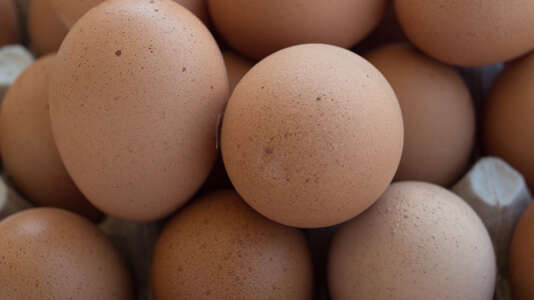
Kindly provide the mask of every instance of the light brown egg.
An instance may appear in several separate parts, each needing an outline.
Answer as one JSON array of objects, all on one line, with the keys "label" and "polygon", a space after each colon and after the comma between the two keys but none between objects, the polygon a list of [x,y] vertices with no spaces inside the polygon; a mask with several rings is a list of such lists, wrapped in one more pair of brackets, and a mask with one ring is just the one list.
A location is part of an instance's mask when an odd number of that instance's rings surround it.
[{"label": "light brown egg", "polygon": [[469,66],[492,64],[512,59],[534,49],[534,2],[530,0],[505,1],[499,0],[469,1],[461,0],[405,0],[394,2],[398,18],[407,36],[413,43],[427,54],[447,63],[456,65]]},{"label": "light brown egg", "polygon": [[531,189],[534,188],[534,117],[534,69],[534,52],[508,66],[496,81],[485,106],[483,120],[483,142],[485,150],[488,154],[494,155],[502,158],[522,173]]},{"label": "light brown egg", "polygon": [[28,15],[28,22],[27,26],[32,50],[38,56],[55,52],[57,51],[68,31],[67,27],[60,20],[50,3],[51,0],[31,0]]},{"label": "light brown egg", "polygon": [[54,70],[55,56],[46,56],[34,63],[23,72],[9,89],[2,106],[2,114],[0,120],[1,148],[4,167],[8,176],[14,183],[18,189],[37,205],[58,207],[70,210],[95,220],[101,218],[101,213],[92,205],[86,199],[77,188],[68,174],[61,160],[52,135],[49,113],[48,92],[49,76]]},{"label": "light brown egg", "polygon": [[213,22],[216,28],[225,40],[235,49],[241,53],[255,59],[260,59],[278,50],[294,45],[306,43],[327,43],[347,48],[352,46],[365,37],[378,23],[383,14],[386,4],[386,0],[339,0],[334,3],[321,0],[295,0],[291,1],[283,0],[260,1],[238,0],[208,0],[208,5]]},{"label": "light brown egg", "polygon": [[2,241],[0,248],[0,299],[21,300],[40,300],[44,299],[65,300],[75,299],[80,300],[133,300],[133,295],[130,277],[124,262],[102,232],[86,219],[63,210],[51,208],[37,208],[23,211],[9,217],[0,222],[0,234]]},{"label": "light brown egg", "polygon": [[385,77],[394,89],[400,104],[404,121],[405,137],[403,155],[396,176],[396,180],[416,180],[434,183],[444,186],[449,186],[464,172],[470,160],[475,138],[475,115],[474,106],[468,89],[457,70],[427,57],[408,44],[392,44],[370,52],[366,57]]},{"label": "light brown egg", "polygon": [[531,254],[534,253],[534,204],[531,204],[521,217],[516,227],[512,241],[510,250],[509,263],[509,267],[510,281],[514,298],[514,300],[527,300],[534,299],[534,287],[532,284],[532,270],[534,270],[534,256]]},{"label": "light brown egg", "polygon": [[216,133],[217,123],[228,97],[228,81],[223,59],[216,42],[203,24],[187,10],[170,0],[139,1],[133,0],[110,0],[91,10],[70,30],[57,55],[57,69],[51,80],[50,95],[50,111],[53,131],[59,151],[69,172],[80,189],[95,206],[115,217],[137,221],[149,221],[166,216],[189,200],[207,177],[216,159]]},{"label": "light brown egg", "polygon": [[329,256],[329,288],[332,300],[373,299],[448,300],[453,299],[492,300],[496,275],[496,262],[491,240],[481,220],[471,208],[461,199],[451,192],[438,186],[420,182],[404,182],[392,184],[376,204],[361,215],[340,227],[334,237]]},{"label": "light brown egg", "polygon": [[195,200],[191,205],[185,208],[167,224],[156,245],[151,275],[154,297],[159,300],[176,299],[186,300],[223,299],[248,300],[249,299],[312,300],[313,280],[311,259],[304,234],[298,230],[274,223],[260,215],[246,205],[234,191],[226,190],[211,194]]},{"label": "light brown egg", "polygon": [[0,0],[0,47],[11,44],[15,44],[21,41],[21,35],[18,17],[15,5],[13,0]]},{"label": "light brown egg", "polygon": [[403,138],[403,126],[401,112],[393,90],[378,70],[360,56],[342,48],[321,44],[305,44],[284,49],[266,58],[250,70],[236,87],[227,106],[222,128],[222,153],[224,162],[232,183],[245,201],[262,214],[276,222],[297,227],[324,227],[345,221],[357,215],[370,206],[387,187],[397,169],[402,150]]},{"label": "light brown egg", "polygon": [[[87,12],[92,8],[105,1],[103,0],[50,0],[56,11],[66,26],[70,28]],[[205,0],[173,0],[188,9],[206,24],[209,24],[209,16],[207,6]]]}]

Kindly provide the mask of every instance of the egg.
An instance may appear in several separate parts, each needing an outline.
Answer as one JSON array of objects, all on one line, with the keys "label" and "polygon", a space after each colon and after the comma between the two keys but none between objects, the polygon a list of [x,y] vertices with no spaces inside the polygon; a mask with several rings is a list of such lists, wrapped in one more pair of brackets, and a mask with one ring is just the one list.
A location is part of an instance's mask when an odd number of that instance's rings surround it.
[{"label": "egg", "polygon": [[227,70],[229,83],[230,93],[235,89],[235,87],[247,72],[254,66],[253,62],[245,58],[240,56],[233,52],[228,50],[222,52],[223,57],[225,62],[225,65]]},{"label": "egg", "polygon": [[248,204],[265,216],[282,224],[299,227],[324,227],[345,221],[357,215],[374,203],[390,182],[397,169],[402,150],[403,138],[403,122],[398,102],[392,89],[380,72],[360,56],[342,48],[321,44],[305,44],[284,49],[262,60],[247,73],[236,87],[227,106],[222,127],[221,146],[224,163],[233,185]]},{"label": "egg", "polygon": [[11,44],[15,44],[21,42],[21,34],[18,17],[15,5],[13,0],[0,0],[0,28],[3,28],[0,32],[0,47]]},{"label": "egg", "polygon": [[[51,2],[56,11],[65,25],[70,28],[87,12],[92,8],[105,1],[103,0],[46,0]],[[173,0],[188,9],[194,14],[202,20],[205,24],[209,24],[209,16],[207,6],[205,0]],[[34,0],[37,1],[44,1],[42,0]]]},{"label": "egg", "polygon": [[50,113],[54,137],[65,166],[80,189],[96,207],[115,217],[135,221],[150,221],[166,216],[189,200],[205,180],[216,159],[216,134],[217,124],[228,97],[228,81],[223,59],[216,42],[203,24],[186,9],[169,0],[140,1],[132,0],[110,0],[92,9],[71,29],[57,54],[57,67],[50,82]]},{"label": "egg", "polygon": [[504,1],[498,0],[473,1],[454,0],[404,0],[395,2],[395,8],[401,25],[408,38],[418,47],[429,55],[449,64],[465,66],[474,66],[490,64],[506,61],[524,54],[534,48],[534,2],[530,0]]},{"label": "egg", "polygon": [[58,50],[62,42],[68,31],[67,27],[63,24],[57,15],[50,2],[52,0],[32,0],[30,3],[28,15],[28,22],[27,26],[32,49],[34,53],[38,56],[55,52]]},{"label": "egg", "polygon": [[301,231],[271,222],[247,206],[233,190],[223,190],[200,198],[184,209],[167,224],[157,242],[154,255],[151,276],[154,298],[159,300],[176,299],[186,300],[219,299],[254,299],[307,300],[312,299],[313,284],[312,265],[310,255],[304,235]]},{"label": "egg", "polygon": [[395,179],[399,180],[416,180],[429,182],[445,186],[453,184],[466,169],[470,160],[475,140],[475,109],[468,88],[457,71],[453,68],[427,57],[408,44],[400,43],[385,46],[370,52],[366,57],[386,78],[393,88],[398,98],[403,115],[405,134],[403,155]]},{"label": "egg", "polygon": [[379,22],[386,6],[387,0],[339,0],[334,2],[319,0],[296,0],[290,1],[282,0],[260,1],[238,0],[208,0],[208,7],[215,27],[225,40],[235,49],[239,52],[254,59],[260,59],[278,50],[294,45],[306,43],[327,43],[347,48],[352,46],[365,37]]},{"label": "egg", "polygon": [[29,66],[17,79],[14,84],[10,87],[2,105],[2,112],[0,120],[1,149],[4,167],[8,176],[19,190],[37,205],[58,207],[70,210],[97,221],[101,217],[101,213],[82,195],[68,174],[61,160],[52,135],[48,106],[48,87],[50,74],[54,71],[55,56],[46,56]]},{"label": "egg", "polygon": [[329,288],[332,300],[375,299],[447,300],[453,299],[492,300],[496,276],[496,261],[490,238],[481,220],[471,208],[461,199],[451,192],[438,186],[420,182],[402,182],[391,185],[374,206],[356,218],[341,226],[334,236],[329,256],[328,277]]},{"label": "egg", "polygon": [[534,267],[534,258],[532,254],[534,251],[534,242],[532,238],[534,234],[534,204],[531,204],[521,217],[516,227],[513,237],[510,249],[509,264],[509,274],[514,300],[523,300],[534,299],[534,288],[532,284],[532,271]]},{"label": "egg", "polygon": [[500,157],[509,163],[523,175],[531,189],[534,188],[534,156],[532,155],[534,147],[534,118],[534,87],[532,83],[534,79],[534,53],[533,53],[507,66],[495,83],[485,104],[483,116],[483,144],[485,151],[489,154]]},{"label": "egg", "polygon": [[49,208],[37,208],[23,211],[9,217],[0,222],[0,234],[2,241],[0,248],[0,299],[9,299],[40,300],[44,299],[65,300],[73,299],[82,300],[128,300],[133,299],[131,280],[125,264],[105,235],[86,219],[61,209]]}]

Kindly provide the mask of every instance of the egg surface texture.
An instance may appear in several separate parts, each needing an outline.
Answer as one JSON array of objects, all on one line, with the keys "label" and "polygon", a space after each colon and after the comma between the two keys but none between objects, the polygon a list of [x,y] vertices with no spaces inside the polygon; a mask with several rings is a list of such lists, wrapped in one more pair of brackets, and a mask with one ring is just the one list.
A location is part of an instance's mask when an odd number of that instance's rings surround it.
[{"label": "egg surface texture", "polygon": [[339,228],[333,239],[329,257],[328,276],[329,288],[332,300],[375,299],[447,300],[454,299],[487,300],[493,299],[496,274],[496,262],[491,240],[481,220],[471,208],[461,199],[450,191],[435,185],[419,182],[404,182],[392,184],[377,203],[361,215],[346,223]]},{"label": "egg surface texture", "polygon": [[110,0],[92,9],[70,30],[57,55],[57,69],[51,79],[50,94],[50,112],[53,130],[57,145],[67,169],[80,189],[95,206],[115,217],[137,221],[148,221],[164,217],[185,203],[205,180],[216,159],[216,133],[217,123],[228,96],[228,80],[221,52],[210,33],[198,19],[186,9],[170,0],[139,1],[133,0]]},{"label": "egg surface texture", "polygon": [[483,141],[485,152],[503,158],[523,175],[532,190],[534,186],[534,84],[534,53],[507,66],[496,81],[485,106],[483,120]]},{"label": "egg surface texture", "polygon": [[384,12],[387,0],[338,0],[334,1],[312,0],[254,0],[207,0],[213,22],[217,30],[232,47],[241,53],[255,59],[260,59],[278,50],[294,45],[306,43],[326,43],[348,48],[352,46],[365,37],[379,22]]},{"label": "egg surface texture", "polygon": [[511,287],[514,298],[514,300],[523,300],[534,299],[534,287],[532,284],[532,271],[534,267],[534,258],[531,253],[534,253],[534,242],[532,238],[534,234],[534,205],[531,204],[521,217],[516,227],[512,241],[510,252],[509,270]]},{"label": "egg surface texture", "polygon": [[304,235],[301,231],[272,222],[259,214],[246,205],[234,191],[224,190],[199,198],[173,218],[165,228],[157,243],[154,255],[151,277],[155,299],[162,300],[172,299],[191,300],[225,299],[246,300],[250,299],[311,300],[313,295],[313,280],[311,258]]},{"label": "egg surface texture", "polygon": [[2,104],[2,112],[0,120],[1,149],[4,166],[7,175],[21,192],[37,205],[58,207],[70,210],[95,220],[101,217],[101,213],[83,196],[68,174],[60,157],[52,135],[49,113],[48,94],[49,77],[55,69],[55,56],[46,56],[32,64],[21,74],[10,88]]},{"label": "egg surface texture", "polygon": [[106,236],[85,218],[60,209],[50,208],[36,208],[23,211],[7,218],[0,222],[0,234],[2,241],[0,248],[0,299],[19,300],[41,300],[45,299],[64,300],[76,299],[81,300],[133,300],[133,295],[130,277],[125,264]]},{"label": "egg surface texture", "polygon": [[266,58],[251,69],[238,84],[229,101],[223,122],[221,139],[223,160],[233,185],[248,204],[265,216],[279,223],[299,227],[324,227],[345,221],[360,213],[374,203],[390,182],[397,168],[401,156],[403,140],[403,122],[398,102],[390,86],[378,70],[361,57],[345,49],[323,44],[305,44],[284,49]]},{"label": "egg surface texture", "polygon": [[468,88],[457,71],[453,68],[427,57],[408,44],[393,44],[372,51],[366,57],[386,78],[393,88],[398,98],[403,115],[405,134],[403,154],[395,180],[418,180],[448,186],[453,183],[466,169],[470,160],[475,140],[475,109]]},{"label": "egg surface texture", "polygon": [[472,66],[492,64],[512,59],[534,49],[534,1],[528,0],[505,1],[499,0],[469,1],[461,0],[397,0],[394,5],[401,25],[408,38],[418,47],[429,55],[449,64],[465,66]]}]

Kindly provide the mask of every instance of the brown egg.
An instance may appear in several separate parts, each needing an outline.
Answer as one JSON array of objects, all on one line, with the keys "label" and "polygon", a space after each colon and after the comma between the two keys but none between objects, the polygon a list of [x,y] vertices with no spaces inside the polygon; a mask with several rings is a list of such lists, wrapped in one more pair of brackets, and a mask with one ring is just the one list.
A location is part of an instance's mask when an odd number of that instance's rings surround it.
[{"label": "brown egg", "polygon": [[50,3],[51,0],[32,0],[30,3],[28,19],[28,26],[27,24],[32,50],[37,56],[50,53],[57,51],[68,31],[66,27],[59,18]]},{"label": "brown egg", "polygon": [[404,0],[395,2],[395,7],[400,22],[408,38],[418,47],[428,54],[446,63],[465,66],[473,66],[497,63],[517,57],[533,49],[534,45],[534,1],[528,0],[505,1],[499,0],[471,1],[459,0]]},{"label": "brown egg", "polygon": [[167,224],[156,245],[151,275],[154,297],[159,300],[176,299],[184,300],[221,299],[243,300],[247,299],[312,300],[313,284],[312,267],[310,255],[304,235],[301,231],[271,222],[247,206],[234,191],[227,190],[211,194],[197,200],[183,210]]},{"label": "brown egg", "polygon": [[205,26],[187,10],[170,0],[139,1],[133,0],[110,0],[91,10],[70,30],[57,55],[57,69],[51,80],[50,97],[50,111],[53,131],[59,151],[69,172],[82,191],[95,206],[115,217],[137,221],[147,221],[164,217],[184,204],[205,181],[216,159],[216,133],[217,123],[228,97],[228,81],[223,59],[217,44]]},{"label": "brown egg", "polygon": [[254,62],[251,61],[236,54],[231,51],[226,51],[222,52],[228,75],[229,85],[231,93],[237,84],[250,69],[254,66]]},{"label": "brown egg", "polygon": [[[62,20],[67,27],[70,28],[87,12],[92,8],[105,1],[103,0],[50,0],[52,4]],[[209,24],[209,17],[206,0],[173,0],[188,9],[206,24]],[[39,1],[43,0],[36,0]]]},{"label": "brown egg", "polygon": [[73,299],[80,300],[132,300],[133,296],[130,276],[122,259],[102,232],[86,219],[63,210],[51,208],[37,208],[23,211],[7,218],[0,222],[0,234],[2,241],[0,248],[0,299],[21,300],[40,300],[44,299],[65,300]]},{"label": "brown egg", "polygon": [[232,182],[245,201],[262,214],[276,222],[297,227],[324,227],[345,221],[359,214],[373,203],[387,187],[397,169],[402,150],[403,138],[403,126],[401,112],[393,90],[378,70],[361,57],[345,49],[323,44],[305,44],[284,49],[266,58],[249,71],[237,86],[227,106],[222,128],[222,153],[225,165]]},{"label": "brown egg", "polygon": [[93,206],[87,200],[79,191],[68,174],[61,160],[52,135],[48,106],[48,90],[49,76],[54,70],[55,56],[46,56],[33,64],[22,73],[8,91],[2,106],[2,115],[0,120],[1,144],[2,157],[6,172],[18,189],[37,205],[58,207],[70,210],[96,220],[101,217],[101,213]]},{"label": "brown egg", "polygon": [[238,0],[208,0],[208,5],[214,25],[219,32],[230,45],[241,53],[255,59],[260,59],[278,50],[294,45],[306,43],[326,43],[348,48],[352,46],[362,39],[378,24],[386,6],[386,0],[337,0],[334,5],[331,1],[315,0],[295,0],[291,1],[283,0],[260,1]]},{"label": "brown egg", "polygon": [[534,299],[534,287],[532,284],[532,271],[534,268],[534,256],[531,254],[534,253],[534,239],[532,238],[534,235],[534,204],[531,204],[521,217],[516,227],[512,241],[510,250],[509,267],[510,281],[514,298],[514,300],[527,300]]},{"label": "brown egg", "polygon": [[451,192],[438,186],[420,182],[404,182],[392,184],[377,203],[361,215],[340,227],[336,233],[331,246],[329,262],[329,288],[332,300],[373,299],[448,300],[453,299],[492,300],[496,275],[496,263],[491,240],[481,220],[471,208],[461,199]]},{"label": "brown egg", "polygon": [[501,157],[522,173],[530,187],[534,189],[534,157],[533,153],[534,145],[534,84],[534,52],[508,66],[496,81],[486,104],[483,120],[483,139],[485,151],[489,154]]},{"label": "brown egg", "polygon": [[13,0],[0,0],[0,47],[11,44],[15,44],[21,42],[21,34],[20,30],[18,17],[16,9]]},{"label": "brown egg", "polygon": [[468,89],[458,72],[450,67],[425,56],[408,44],[392,44],[370,52],[366,57],[386,78],[393,88],[398,98],[403,113],[405,136],[403,155],[396,176],[396,180],[418,180],[448,186],[453,183],[465,170],[469,162],[474,144],[475,130],[475,115],[474,106]]}]

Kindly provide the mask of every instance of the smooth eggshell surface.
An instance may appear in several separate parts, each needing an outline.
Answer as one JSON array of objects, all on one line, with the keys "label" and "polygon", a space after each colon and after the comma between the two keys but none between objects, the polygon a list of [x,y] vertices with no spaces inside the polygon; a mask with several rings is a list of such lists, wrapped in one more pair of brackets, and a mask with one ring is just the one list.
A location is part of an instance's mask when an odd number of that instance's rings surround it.
[{"label": "smooth eggshell surface", "polygon": [[306,44],[292,47],[279,51],[260,62],[247,73],[237,86],[228,103],[223,122],[221,143],[223,159],[232,183],[246,202],[266,217],[283,224],[299,227],[324,227],[345,221],[359,214],[373,203],[387,187],[397,169],[403,146],[403,122],[398,102],[390,86],[378,70],[361,57],[345,49],[323,44]]},{"label": "smooth eggshell surface", "polygon": [[133,295],[130,277],[124,262],[102,232],[86,219],[63,210],[50,208],[38,208],[26,210],[11,216],[0,222],[0,234],[2,241],[0,248],[0,299],[21,300],[41,300],[45,299],[64,300],[133,300]]},{"label": "smooth eggshell surface", "polygon": [[395,8],[400,22],[408,38],[418,47],[429,55],[449,64],[468,66],[486,65],[505,61],[519,56],[534,49],[534,1],[528,0],[505,1],[499,0],[469,1],[461,0],[400,0],[395,2]]},{"label": "smooth eggshell surface", "polygon": [[486,152],[502,158],[522,173],[531,189],[534,189],[534,117],[534,69],[534,53],[507,66],[496,81],[484,108],[483,123],[483,144]]},{"label": "smooth eggshell surface", "polygon": [[28,15],[28,31],[32,50],[37,56],[55,52],[59,49],[59,48],[68,31],[67,27],[63,24],[57,15],[50,2],[52,0],[32,0],[30,3]]},{"label": "smooth eggshell surface", "polygon": [[227,42],[235,49],[241,53],[255,59],[260,59],[278,50],[294,45],[306,43],[326,43],[348,48],[352,46],[365,37],[379,22],[386,6],[386,0],[339,0],[334,2],[319,0],[261,0],[257,1],[243,0],[208,0],[208,5],[214,25]]},{"label": "smooth eggshell surface", "polygon": [[217,44],[205,26],[189,11],[170,0],[138,1],[133,0],[110,0],[91,10],[71,29],[57,55],[57,68],[51,80],[50,95],[50,111],[53,131],[60,153],[69,172],[82,191],[95,206],[115,217],[137,221],[149,221],[166,216],[189,200],[207,177],[216,157],[216,135],[217,123],[228,97],[228,81],[223,59]]},{"label": "smooth eggshell surface", "polygon": [[434,183],[444,186],[449,186],[465,171],[470,160],[475,140],[475,109],[468,89],[457,70],[427,57],[408,44],[392,44],[370,52],[366,57],[386,78],[393,88],[399,101],[403,115],[405,134],[403,155],[395,179],[400,181],[405,180],[416,180]]},{"label": "smooth eggshell surface", "polygon": [[534,253],[534,239],[532,238],[534,235],[534,204],[531,204],[521,217],[516,227],[512,241],[510,252],[509,268],[510,280],[514,297],[513,300],[525,300],[534,299],[534,287],[532,284],[532,271],[534,268],[534,256],[531,254]]},{"label": "smooth eggshell surface", "polygon": [[52,135],[49,113],[48,94],[49,75],[55,70],[55,56],[46,56],[29,66],[17,79],[8,91],[2,105],[2,113],[0,121],[1,143],[1,149],[4,166],[7,175],[14,182],[15,186],[33,202],[38,205],[64,208],[96,220],[102,215],[81,193],[68,174],[60,157]]},{"label": "smooth eggshell surface", "polygon": [[386,299],[435,300],[465,299],[476,300],[492,300],[496,276],[496,263],[491,240],[481,220],[471,208],[459,197],[447,190],[431,184],[419,182],[403,182],[392,184],[377,203],[361,215],[341,226],[336,233],[331,246],[328,271],[330,293],[332,300]]},{"label": "smooth eggshell surface", "polygon": [[156,245],[152,269],[152,282],[155,299],[162,300],[172,299],[191,300],[225,299],[246,300],[251,299],[312,300],[313,280],[311,259],[304,234],[298,230],[271,222],[248,207],[234,191],[227,190],[214,193],[198,199],[175,216],[165,228]]},{"label": "smooth eggshell surface", "polygon": [[[52,4],[65,25],[70,28],[87,12],[92,8],[105,1],[103,0],[50,0]],[[204,0],[173,0],[188,9],[194,14],[202,20],[205,24],[209,24],[209,16],[206,1]],[[36,1],[45,1],[43,0],[33,0]]]},{"label": "smooth eggshell surface", "polygon": [[0,47],[11,44],[15,44],[21,41],[21,35],[17,11],[13,0],[0,0]]},{"label": "smooth eggshell surface", "polygon": [[253,62],[236,54],[231,51],[223,51],[223,56],[228,74],[229,85],[230,87],[230,92],[232,92],[235,87],[247,72],[254,66]]}]

